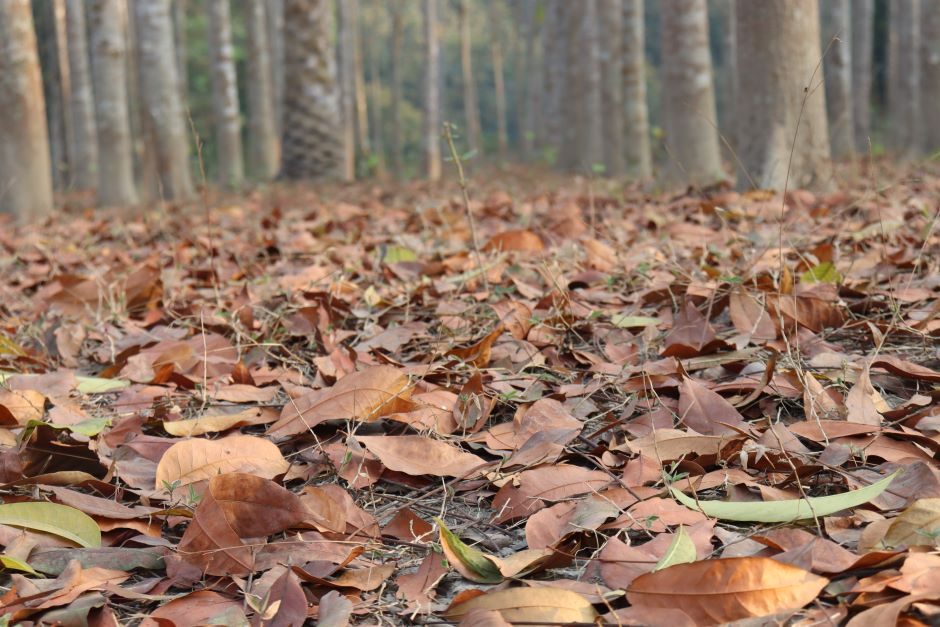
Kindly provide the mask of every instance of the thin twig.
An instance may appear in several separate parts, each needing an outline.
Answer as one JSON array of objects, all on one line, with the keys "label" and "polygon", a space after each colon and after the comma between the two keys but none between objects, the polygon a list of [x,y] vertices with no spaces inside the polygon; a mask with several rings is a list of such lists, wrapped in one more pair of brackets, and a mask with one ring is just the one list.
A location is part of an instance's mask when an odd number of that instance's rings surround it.
[{"label": "thin twig", "polygon": [[446,121],[443,125],[443,132],[448,144],[451,155],[456,167],[468,222],[471,234],[472,243],[478,267],[480,271],[484,287],[487,292],[490,290],[489,285],[482,261],[475,223],[470,204],[470,200],[467,182],[461,160],[457,152],[453,135],[453,125]]}]

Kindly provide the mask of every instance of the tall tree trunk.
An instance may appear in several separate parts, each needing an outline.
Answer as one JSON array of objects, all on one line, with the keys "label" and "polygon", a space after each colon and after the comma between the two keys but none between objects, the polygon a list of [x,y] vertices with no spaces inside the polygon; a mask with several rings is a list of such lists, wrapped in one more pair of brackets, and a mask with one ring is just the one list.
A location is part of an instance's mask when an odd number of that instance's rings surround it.
[{"label": "tall tree trunk", "polygon": [[[516,20],[518,24],[518,37],[514,38],[513,48],[515,57],[513,74],[515,81],[514,97],[516,118],[517,140],[521,158],[526,162],[533,157],[536,122],[540,112],[533,109],[533,98],[542,78],[534,66],[535,56],[537,0],[514,0]],[[546,7],[546,22],[550,22],[552,7]],[[545,79],[549,78],[546,74]]]},{"label": "tall tree trunk", "polygon": [[180,91],[175,62],[172,26],[168,0],[150,0],[134,3],[139,49],[139,67],[141,94],[145,119],[151,131],[159,175],[164,197],[171,200],[186,199],[192,195],[193,189],[188,152],[188,140],[187,125],[179,95]]},{"label": "tall tree trunk", "polygon": [[94,0],[86,6],[92,59],[92,73],[99,158],[97,191],[99,205],[123,206],[137,204],[137,195],[134,183],[130,125],[128,109],[126,68],[127,54],[124,26],[122,20],[123,0]]},{"label": "tall tree trunk", "polygon": [[504,163],[508,156],[507,108],[503,68],[502,33],[500,26],[504,22],[501,0],[492,0],[490,4],[490,20],[491,24],[490,41],[490,48],[493,74],[497,123],[497,141],[499,160]]},{"label": "tall tree trunk", "polygon": [[596,166],[603,166],[605,160],[604,143],[604,116],[600,48],[600,32],[598,16],[598,0],[583,0],[579,3],[580,17],[580,38],[583,48],[580,57],[579,71],[584,80],[583,107],[580,112],[578,128],[581,135],[581,155],[579,167],[585,173],[593,172]]},{"label": "tall tree trunk", "polygon": [[[369,116],[370,142],[373,158],[375,176],[380,180],[386,180],[387,176],[384,131],[385,127],[381,95],[382,91],[379,66],[379,57],[383,52],[382,41],[377,37],[371,37],[365,41],[363,51],[366,68],[366,86],[364,92],[372,102],[367,109]],[[370,33],[378,30],[382,15],[375,8],[367,14],[370,18],[366,24]]]},{"label": "tall tree trunk", "polygon": [[0,171],[0,212],[12,212],[22,221],[42,218],[52,211],[52,188],[47,126],[36,39],[29,0],[3,0],[0,4],[0,96]]},{"label": "tall tree trunk", "polygon": [[896,71],[896,79],[888,81],[893,84],[893,91],[889,92],[889,111],[893,130],[894,148],[898,153],[907,158],[919,157],[923,150],[923,134],[920,101],[920,12],[921,4],[919,0],[893,0],[890,5],[889,27],[897,36],[897,61],[891,64],[891,70]]},{"label": "tall tree trunk", "polygon": [[118,4],[121,26],[126,39],[126,48],[129,52],[126,58],[126,88],[131,137],[131,143],[138,196],[142,203],[152,203],[160,200],[162,193],[155,146],[152,141],[153,133],[142,102],[141,93],[140,67],[142,54],[136,24],[132,14],[134,0],[127,0]]},{"label": "tall tree trunk", "polygon": [[479,107],[472,65],[472,40],[468,0],[458,0],[458,11],[460,38],[461,61],[466,140],[471,151],[478,151],[482,150],[481,139],[481,126],[479,114]]},{"label": "tall tree trunk", "polygon": [[551,158],[560,166],[564,166],[567,137],[565,130],[568,126],[566,118],[566,96],[568,45],[565,0],[546,0],[546,18],[542,41],[544,51],[543,76],[543,121],[545,148],[549,148]]},{"label": "tall tree trunk", "polygon": [[623,97],[625,108],[623,127],[625,134],[624,142],[626,172],[633,179],[646,180],[652,177],[650,138],[646,90],[643,0],[623,0],[622,73]]},{"label": "tall tree trunk", "polygon": [[623,0],[598,0],[599,16],[598,28],[603,38],[600,46],[603,74],[602,82],[604,133],[604,162],[606,174],[611,177],[620,178],[625,174],[624,143],[623,62],[622,44],[623,26]]},{"label": "tall tree trunk", "polygon": [[352,3],[340,0],[339,5],[339,21],[338,72],[340,89],[342,135],[344,156],[343,165],[343,178],[347,181],[353,181],[356,177],[356,124],[355,97],[356,86],[355,82],[354,55],[355,40],[354,36],[355,28],[354,16]]},{"label": "tall tree trunk", "polygon": [[441,130],[440,75],[440,60],[438,36],[438,0],[423,0],[423,13],[425,37],[425,83],[424,134],[426,175],[429,180],[436,181],[441,178],[440,134]]},{"label": "tall tree trunk", "polygon": [[721,64],[716,69],[716,84],[720,86],[716,93],[716,103],[719,125],[719,137],[723,156],[732,162],[736,158],[734,153],[736,117],[734,107],[737,89],[736,46],[736,29],[734,17],[734,0],[717,0],[714,4],[721,27],[721,37],[720,48]]},{"label": "tall tree trunk", "polygon": [[283,137],[284,96],[285,74],[284,70],[285,64],[284,0],[265,0],[266,8],[269,50],[273,91],[274,119],[276,131],[279,137]]},{"label": "tall tree trunk", "polygon": [[712,66],[709,45],[706,0],[662,0],[662,66],[663,84],[662,95],[663,123],[673,180],[686,183],[701,184],[712,183],[725,177],[721,165]]},{"label": "tall tree trunk", "polygon": [[187,41],[187,8],[189,0],[172,0],[172,12],[175,59],[177,75],[181,89],[181,98],[185,101],[187,96],[188,84]]},{"label": "tall tree trunk", "polygon": [[90,74],[85,15],[85,0],[66,0],[66,24],[71,82],[69,106],[70,111],[73,153],[72,166],[73,183],[76,188],[84,190],[93,189],[97,186],[98,151],[94,113],[94,101]]},{"label": "tall tree trunk", "polygon": [[369,136],[368,106],[365,82],[363,51],[361,32],[361,20],[359,0],[342,0],[344,4],[348,2],[351,10],[350,16],[351,22],[352,48],[352,71],[353,75],[356,119],[356,143],[359,153],[367,158],[371,152]]},{"label": "tall tree trunk", "polygon": [[923,117],[923,127],[925,138],[925,148],[929,153],[940,149],[940,4],[932,1],[922,3],[922,13],[920,22],[922,26],[921,67],[922,67],[921,110]]},{"label": "tall tree trunk", "polygon": [[851,14],[852,81],[854,139],[856,150],[865,153],[869,152],[870,121],[871,115],[874,8],[874,0],[853,0]]},{"label": "tall tree trunk", "polygon": [[401,108],[402,92],[402,60],[403,18],[401,5],[396,2],[389,2],[388,6],[392,23],[391,61],[391,98],[390,107],[392,120],[390,156],[393,176],[399,181],[403,178],[403,152]]},{"label": "tall tree trunk", "polygon": [[332,42],[333,24],[333,3],[329,0],[284,0],[285,58],[285,101],[284,106],[282,176],[289,179],[304,179],[317,180],[341,176],[343,148],[339,130],[340,117],[334,47]]},{"label": "tall tree trunk", "polygon": [[260,180],[269,180],[277,174],[280,148],[275,121],[273,79],[271,69],[270,50],[266,25],[266,0],[249,0],[246,7],[247,55],[247,78],[251,88],[247,90],[248,100],[248,156],[250,172]]},{"label": "tall tree trunk", "polygon": [[[242,149],[241,120],[232,40],[230,7],[229,0],[208,0],[207,7],[209,30],[209,41],[211,61],[210,74],[218,160],[218,181],[224,186],[237,189],[244,181],[244,167]],[[259,85],[253,84],[249,90],[258,89]]]},{"label": "tall tree trunk", "polygon": [[571,3],[562,0],[562,19],[566,56],[564,67],[565,98],[562,104],[563,117],[562,144],[559,155],[559,164],[564,171],[584,173],[590,166],[585,157],[587,152],[585,148],[591,139],[587,137],[586,112],[590,107],[585,101],[587,97],[586,57],[592,58],[590,51],[585,49],[583,22],[584,5],[580,3]]},{"label": "tall tree trunk", "polygon": [[39,0],[36,7],[36,29],[46,108],[53,185],[55,189],[66,189],[71,182],[69,153],[70,127],[67,109],[67,102],[69,98],[69,72],[64,23],[64,5],[62,0]]},{"label": "tall tree trunk", "polygon": [[854,153],[853,122],[851,43],[851,6],[849,0],[828,0],[821,5],[822,45],[823,50],[829,47],[824,59],[825,90],[833,158],[843,158]]},{"label": "tall tree trunk", "polygon": [[746,0],[736,0],[736,15],[738,42],[738,64],[740,80],[736,110],[739,118],[738,153],[743,169],[738,178],[739,186],[747,188],[752,181],[760,187],[775,189],[809,187],[826,189],[831,186],[831,162],[824,90],[819,88],[822,78],[817,67],[821,56],[817,0],[767,0],[757,3]]}]

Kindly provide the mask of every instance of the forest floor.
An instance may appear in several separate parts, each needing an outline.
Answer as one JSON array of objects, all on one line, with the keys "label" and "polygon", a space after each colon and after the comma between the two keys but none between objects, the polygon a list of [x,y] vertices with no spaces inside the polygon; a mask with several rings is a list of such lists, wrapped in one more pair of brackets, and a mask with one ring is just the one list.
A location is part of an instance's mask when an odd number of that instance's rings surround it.
[{"label": "forest floor", "polygon": [[279,187],[131,216],[75,210],[38,228],[0,228],[0,380],[0,554],[3,624],[275,625],[380,623],[706,625],[760,616],[778,623],[876,625],[930,623],[940,615],[940,225],[940,177],[917,171],[885,183],[868,177],[833,194],[737,192],[722,188],[666,196],[589,180],[493,177],[471,187],[470,214],[456,185]]}]

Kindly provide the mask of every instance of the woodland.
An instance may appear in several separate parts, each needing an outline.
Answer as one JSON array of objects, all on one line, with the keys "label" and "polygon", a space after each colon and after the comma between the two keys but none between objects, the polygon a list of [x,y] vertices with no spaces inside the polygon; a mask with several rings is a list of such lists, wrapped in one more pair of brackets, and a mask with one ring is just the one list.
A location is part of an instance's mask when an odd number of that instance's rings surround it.
[{"label": "woodland", "polygon": [[370,625],[872,626],[940,624],[940,4],[924,0],[0,0],[0,625],[276,627]]}]

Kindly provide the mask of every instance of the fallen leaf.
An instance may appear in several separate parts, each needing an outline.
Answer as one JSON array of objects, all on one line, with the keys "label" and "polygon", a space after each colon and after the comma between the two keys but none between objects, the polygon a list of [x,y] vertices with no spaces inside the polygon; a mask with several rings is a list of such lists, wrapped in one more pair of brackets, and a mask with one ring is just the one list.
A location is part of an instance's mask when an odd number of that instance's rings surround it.
[{"label": "fallen leaf", "polygon": [[170,447],[161,458],[156,471],[155,490],[185,486],[195,482],[211,479],[221,474],[236,472],[250,473],[265,478],[272,478],[287,472],[289,465],[274,443],[267,439],[246,435],[234,435],[218,440],[194,439],[181,441]]}]

